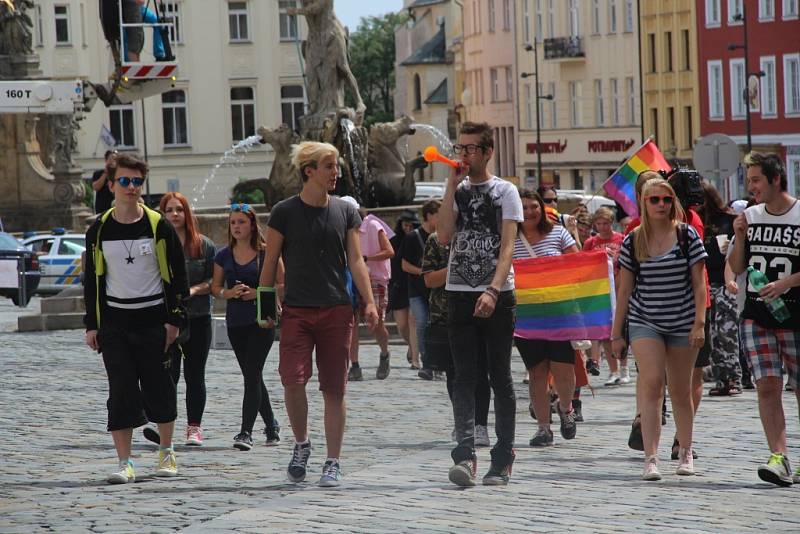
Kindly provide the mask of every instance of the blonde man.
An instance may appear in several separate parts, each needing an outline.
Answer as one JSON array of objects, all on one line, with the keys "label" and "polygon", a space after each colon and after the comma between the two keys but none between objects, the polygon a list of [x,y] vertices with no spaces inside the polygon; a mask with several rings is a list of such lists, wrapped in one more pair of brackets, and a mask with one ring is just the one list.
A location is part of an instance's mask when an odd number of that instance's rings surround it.
[{"label": "blonde man", "polygon": [[260,281],[261,287],[274,285],[278,260],[282,255],[286,270],[286,291],[283,308],[279,371],[284,389],[286,409],[295,437],[294,452],[287,471],[289,481],[297,483],[305,479],[311,444],[308,437],[306,385],[312,374],[312,353],[315,348],[319,382],[324,399],[324,424],[327,443],[327,457],[319,483],[323,487],[339,487],[342,477],[339,461],[346,416],[344,397],[348,371],[351,331],[354,326],[354,314],[347,288],[345,270],[350,268],[356,287],[365,300],[364,318],[371,330],[378,322],[368,271],[360,249],[358,232],[361,219],[356,209],[349,203],[327,193],[335,188],[338,175],[338,150],[328,143],[303,142],[293,148],[292,161],[300,173],[303,185],[300,193],[275,205],[271,213],[266,236],[267,253]]}]

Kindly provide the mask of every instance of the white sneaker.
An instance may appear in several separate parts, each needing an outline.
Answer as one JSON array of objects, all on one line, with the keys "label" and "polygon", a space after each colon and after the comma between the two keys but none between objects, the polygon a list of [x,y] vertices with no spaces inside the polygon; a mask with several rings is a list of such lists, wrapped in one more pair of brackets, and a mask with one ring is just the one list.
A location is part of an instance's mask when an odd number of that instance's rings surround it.
[{"label": "white sneaker", "polygon": [[476,447],[490,447],[490,439],[488,433],[487,427],[482,425],[476,425],[474,432],[474,443]]},{"label": "white sneaker", "polygon": [[619,377],[619,384],[626,384],[630,383],[631,379],[630,380],[629,372],[627,367],[625,367],[620,370]]},{"label": "white sneaker", "polygon": [[135,482],[135,475],[133,462],[129,460],[124,462],[120,462],[118,471],[111,473],[107,478],[107,482],[111,484],[122,484]]},{"label": "white sneaker", "polygon": [[679,450],[679,464],[676,470],[676,474],[679,475],[690,476],[695,474],[693,463],[693,456],[691,447],[687,448],[681,448]]},{"label": "white sneaker", "polygon": [[177,465],[175,453],[173,449],[161,449],[159,452],[159,458],[155,475],[157,477],[173,477],[177,476]]},{"label": "white sneaker", "polygon": [[621,384],[620,377],[617,373],[610,373],[609,377],[605,383],[603,384],[606,386],[613,386]]},{"label": "white sneaker", "polygon": [[656,455],[645,458],[644,472],[643,470],[642,480],[649,481],[656,481],[661,480],[661,475],[658,469],[658,460]]}]

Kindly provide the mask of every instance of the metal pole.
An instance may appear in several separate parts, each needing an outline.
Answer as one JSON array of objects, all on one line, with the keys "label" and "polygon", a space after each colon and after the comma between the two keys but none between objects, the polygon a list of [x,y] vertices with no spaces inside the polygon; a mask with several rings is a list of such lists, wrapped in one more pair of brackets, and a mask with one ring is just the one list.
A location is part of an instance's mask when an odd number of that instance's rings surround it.
[{"label": "metal pole", "polygon": [[[637,30],[639,65],[639,91],[640,129],[641,142],[644,143],[645,139],[644,114],[643,85],[643,76],[642,47],[642,36],[641,27],[642,23],[641,4],[640,0],[637,0]],[[633,116],[630,121],[632,125],[635,121]]]},{"label": "metal pole", "polygon": [[746,13],[746,2],[742,2],[742,14],[744,29],[744,60],[745,64],[744,68],[745,72],[745,86],[743,90],[743,94],[746,104],[746,126],[747,148],[748,155],[752,150],[751,114],[749,92],[749,81],[750,71],[749,67],[748,30],[748,25]]},{"label": "metal pole", "polygon": [[25,299],[26,299],[27,295],[26,264],[25,257],[23,254],[18,260],[18,272],[19,276],[18,289],[18,307],[25,307],[27,303]]},{"label": "metal pole", "polygon": [[534,70],[535,92],[536,116],[536,139],[537,169],[537,175],[538,185],[541,185],[542,179],[541,139],[540,136],[541,131],[540,120],[540,102],[538,70],[538,61],[537,40],[539,36],[538,35],[534,37],[533,49],[534,57]]},{"label": "metal pole", "polygon": [[[147,131],[146,121],[145,104],[145,99],[142,99],[141,104],[142,123],[143,131],[143,153],[145,162],[149,162],[148,154]],[[150,187],[150,181],[149,177],[145,182],[145,192],[147,200],[145,203],[149,206],[151,200],[150,196],[151,192]]]}]

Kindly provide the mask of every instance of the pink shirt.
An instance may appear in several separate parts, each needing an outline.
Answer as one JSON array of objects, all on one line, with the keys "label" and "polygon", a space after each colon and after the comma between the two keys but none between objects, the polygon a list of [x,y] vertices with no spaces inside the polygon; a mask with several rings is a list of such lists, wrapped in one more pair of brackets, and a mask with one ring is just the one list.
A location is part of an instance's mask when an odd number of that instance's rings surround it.
[{"label": "pink shirt", "polygon": [[[361,252],[363,256],[373,256],[382,251],[379,236],[380,232],[385,232],[384,226],[378,218],[369,214],[363,221],[359,228],[359,237]],[[370,279],[387,285],[391,275],[390,259],[377,261],[368,261],[367,265],[369,272]]]}]

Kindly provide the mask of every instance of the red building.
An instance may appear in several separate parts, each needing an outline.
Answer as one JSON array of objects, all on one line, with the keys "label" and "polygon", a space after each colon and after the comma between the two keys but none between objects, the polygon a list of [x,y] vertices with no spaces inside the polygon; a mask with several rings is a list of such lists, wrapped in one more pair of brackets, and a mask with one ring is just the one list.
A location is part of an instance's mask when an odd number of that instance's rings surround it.
[{"label": "red building", "polygon": [[795,195],[800,194],[800,21],[798,17],[800,0],[696,0],[697,13],[701,123],[700,134],[722,133],[730,136],[745,152],[747,143],[746,130],[747,102],[743,91],[750,77],[745,73],[745,28],[742,18],[743,9],[747,20],[749,75],[753,75],[750,81],[750,100],[751,135],[753,150],[779,153],[788,166],[790,191]]}]

